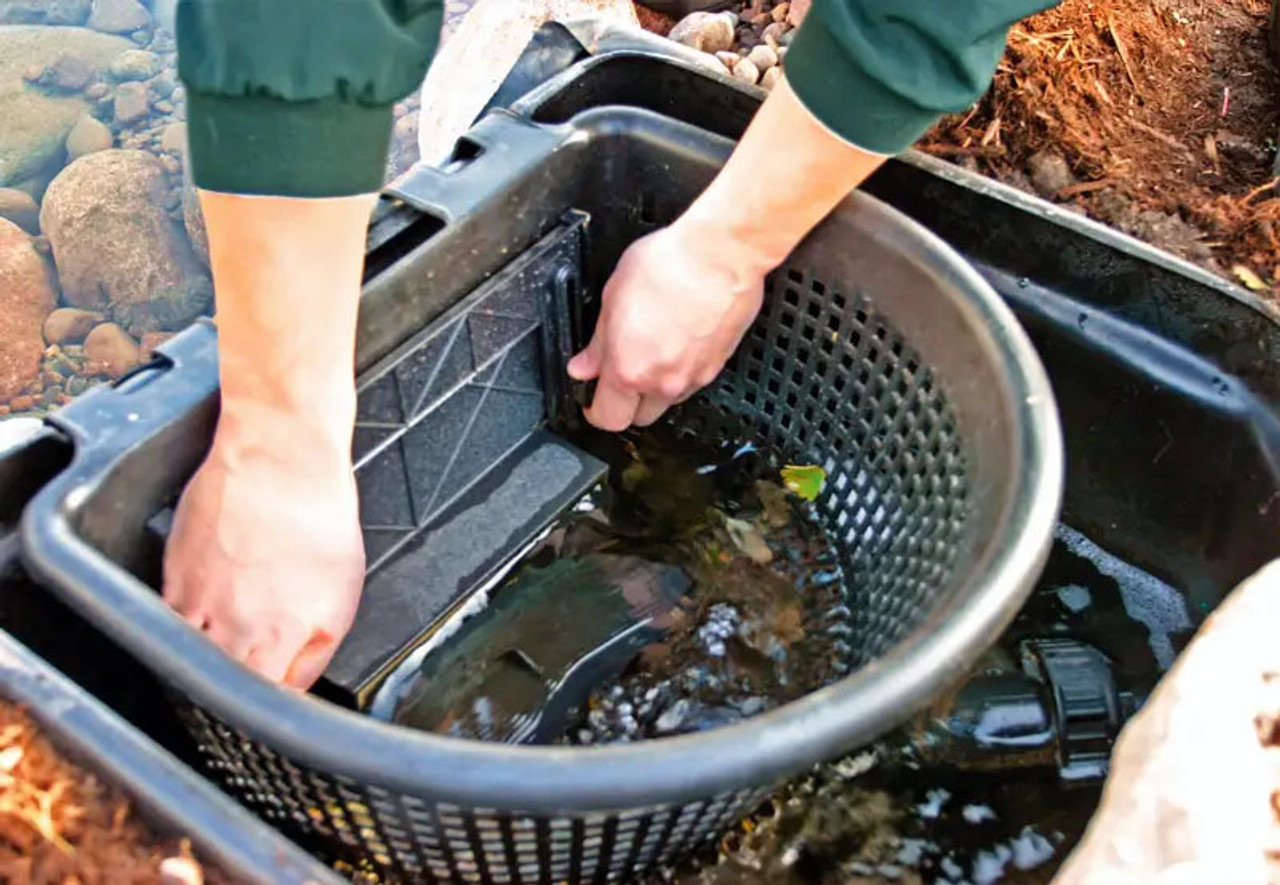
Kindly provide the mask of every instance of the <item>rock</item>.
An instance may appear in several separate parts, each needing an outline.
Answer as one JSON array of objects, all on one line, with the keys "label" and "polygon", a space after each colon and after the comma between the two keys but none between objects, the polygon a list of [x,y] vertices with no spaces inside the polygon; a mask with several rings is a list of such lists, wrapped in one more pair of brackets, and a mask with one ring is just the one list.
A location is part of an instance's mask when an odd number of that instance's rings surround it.
[{"label": "rock", "polygon": [[743,58],[733,69],[733,76],[738,79],[750,84],[755,85],[759,80],[760,76],[760,72],[753,62],[748,58]]},{"label": "rock", "polygon": [[707,12],[693,12],[681,19],[671,30],[668,35],[669,39],[708,53],[730,50],[734,42],[734,25],[732,20],[722,14]]},{"label": "rock", "polygon": [[23,188],[38,195],[65,162],[65,141],[72,127],[90,106],[81,95],[57,95],[30,88],[22,77],[28,66],[47,70],[64,53],[73,52],[96,69],[103,69],[128,44],[118,38],[75,27],[1,27],[0,32],[0,187],[14,187],[21,181]]},{"label": "rock", "polygon": [[149,97],[146,84],[137,82],[124,83],[117,89],[114,100],[114,118],[117,123],[127,124],[145,117],[149,109]]},{"label": "rock", "polygon": [[160,146],[163,151],[185,156],[187,143],[187,123],[171,123],[165,127],[161,135]]},{"label": "rock", "polygon": [[161,99],[153,102],[152,107],[158,112],[162,114],[171,114],[174,109],[174,105],[169,101]]},{"label": "rock", "polygon": [[1065,160],[1060,155],[1047,151],[1039,151],[1027,160],[1028,172],[1033,185],[1044,197],[1052,197],[1064,188],[1077,182]]},{"label": "rock", "polygon": [[113,146],[113,137],[109,128],[104,124],[90,115],[84,114],[68,135],[66,142],[67,161],[73,161],[88,154],[109,149]]},{"label": "rock", "polygon": [[11,413],[24,411],[34,409],[37,404],[36,397],[29,395],[21,395],[13,398],[9,403],[9,408]]},{"label": "rock", "polygon": [[775,66],[765,71],[761,78],[760,85],[765,89],[771,91],[783,77],[782,67]]},{"label": "rock", "polygon": [[184,161],[184,168],[182,198],[182,216],[185,229],[196,254],[207,268],[210,264],[208,239],[207,232],[198,195],[188,162]]},{"label": "rock", "polygon": [[757,29],[762,29],[774,20],[773,19],[770,13],[761,12],[751,17],[750,22],[753,27]]},{"label": "rock", "polygon": [[72,306],[103,311],[133,334],[180,328],[210,306],[212,285],[180,227],[160,208],[168,192],[167,178],[157,158],[141,151],[107,150],[76,160],[51,183],[41,209],[41,227],[50,238],[65,301]]},{"label": "rock", "polygon": [[97,75],[97,69],[85,58],[73,49],[60,54],[43,74],[40,79],[41,84],[56,89],[69,92],[81,91]]},{"label": "rock", "polygon": [[150,362],[154,355],[155,350],[173,337],[175,333],[163,332],[144,333],[140,339],[140,360],[143,362]]},{"label": "rock", "polygon": [[155,77],[151,82],[151,89],[154,94],[160,98],[166,99],[170,98],[173,94],[177,85],[177,80],[171,72],[165,71]]},{"label": "rock", "polygon": [[0,0],[0,25],[83,25],[89,16],[92,0]]},{"label": "rock", "polygon": [[151,32],[145,29],[134,31],[130,36],[134,43],[143,47],[147,46],[150,41]]},{"label": "rock", "polygon": [[791,0],[790,5],[786,19],[786,22],[794,28],[798,28],[802,23],[808,12],[812,4],[812,0]]},{"label": "rock", "polygon": [[1266,149],[1262,146],[1243,136],[1229,131],[1222,130],[1215,134],[1216,147],[1221,156],[1234,163],[1244,165],[1262,165],[1266,163],[1268,156]]},{"label": "rock", "polygon": [[0,188],[0,219],[5,219],[15,224],[31,234],[37,234],[39,230],[39,207],[32,196],[21,190],[6,188]]},{"label": "rock", "polygon": [[770,13],[773,22],[778,23],[784,23],[787,19],[791,4],[788,0],[784,0],[773,7]]},{"label": "rock", "polygon": [[0,219],[0,401],[9,400],[21,393],[27,385],[38,379],[44,347],[41,330],[44,319],[55,305],[55,294],[45,262],[32,246],[30,236],[13,222]]},{"label": "rock", "polygon": [[742,58],[739,54],[729,51],[721,51],[714,54],[717,59],[731,72],[733,68]]},{"label": "rock", "polygon": [[103,365],[108,373],[115,377],[119,377],[140,363],[140,349],[137,342],[117,324],[108,322],[94,327],[85,338],[85,355],[88,360]]},{"label": "rock", "polygon": [[106,96],[109,92],[109,88],[106,83],[101,82],[97,82],[90,85],[84,92],[85,98],[92,101],[96,101]]},{"label": "rock", "polygon": [[66,307],[53,310],[43,322],[43,338],[47,344],[54,345],[77,343],[83,340],[90,331],[105,320],[105,316],[99,312]]},{"label": "rock", "polygon": [[171,175],[176,175],[180,174],[182,167],[181,162],[171,155],[166,155],[160,158],[161,163],[167,172]]},{"label": "rock", "polygon": [[784,23],[776,22],[766,27],[762,33],[760,38],[767,44],[773,47],[780,45],[783,37],[787,32],[788,28]]},{"label": "rock", "polygon": [[122,52],[111,64],[109,69],[112,76],[119,81],[132,81],[145,80],[154,76],[160,69],[160,63],[158,58],[153,52],[133,49]]},{"label": "rock", "polygon": [[764,43],[753,48],[747,56],[748,60],[762,73],[774,67],[778,64],[778,56],[774,49]]},{"label": "rock", "polygon": [[146,8],[136,0],[94,0],[93,7],[87,22],[89,28],[108,34],[125,34],[151,27],[151,17]]}]

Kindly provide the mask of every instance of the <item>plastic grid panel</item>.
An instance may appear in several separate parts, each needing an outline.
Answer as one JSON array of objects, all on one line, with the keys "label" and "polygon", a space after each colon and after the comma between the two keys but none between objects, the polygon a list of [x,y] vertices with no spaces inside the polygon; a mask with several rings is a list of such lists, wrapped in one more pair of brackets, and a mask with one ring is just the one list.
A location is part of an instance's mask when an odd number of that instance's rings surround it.
[{"label": "plastic grid panel", "polygon": [[792,463],[820,463],[828,479],[816,504],[842,558],[851,612],[851,665],[861,665],[883,654],[922,621],[948,584],[955,559],[965,543],[969,500],[963,444],[941,385],[923,360],[862,296],[845,291],[800,268],[786,266],[767,279],[765,306],[728,368],[711,388],[674,419],[691,433],[762,439]]},{"label": "plastic grid panel", "polygon": [[590,814],[579,817],[541,818],[503,809],[467,809],[422,797],[401,795],[304,768],[196,708],[188,707],[182,712],[192,732],[200,735],[199,750],[222,783],[268,821],[307,844],[318,845],[329,860],[371,873],[388,882],[495,883],[499,885],[555,885],[562,883],[614,883],[645,874],[716,839],[760,805],[771,792],[767,787],[740,791],[681,806]]}]

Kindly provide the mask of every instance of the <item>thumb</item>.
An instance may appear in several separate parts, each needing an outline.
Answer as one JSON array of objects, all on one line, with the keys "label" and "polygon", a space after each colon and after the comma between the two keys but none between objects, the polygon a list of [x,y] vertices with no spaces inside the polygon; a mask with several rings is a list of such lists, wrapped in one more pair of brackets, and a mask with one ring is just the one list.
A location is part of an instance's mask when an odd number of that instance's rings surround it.
[{"label": "thumb", "polygon": [[593,337],[589,345],[570,360],[567,365],[567,373],[574,381],[588,381],[599,377],[602,362],[601,355],[601,348],[598,335]]}]

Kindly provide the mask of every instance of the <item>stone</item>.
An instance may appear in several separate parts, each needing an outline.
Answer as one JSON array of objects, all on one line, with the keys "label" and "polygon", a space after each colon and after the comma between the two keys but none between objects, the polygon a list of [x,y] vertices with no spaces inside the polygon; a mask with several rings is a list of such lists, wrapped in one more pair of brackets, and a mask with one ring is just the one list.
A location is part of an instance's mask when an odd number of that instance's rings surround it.
[{"label": "stone", "polygon": [[73,52],[96,69],[103,69],[128,44],[120,39],[78,27],[0,27],[0,187],[21,187],[38,195],[65,162],[65,141],[74,124],[91,106],[81,95],[52,94],[30,87],[22,78],[27,67],[49,68],[62,53]]},{"label": "stone", "polygon": [[751,25],[757,29],[761,29],[773,21],[772,17],[769,13],[761,12],[751,17]]},{"label": "stone", "polygon": [[34,409],[37,403],[36,397],[29,395],[22,395],[13,398],[9,403],[9,410],[13,413]]},{"label": "stone", "polygon": [[163,332],[144,333],[140,339],[140,360],[145,363],[150,362],[154,355],[155,350],[173,337],[175,333]]},{"label": "stone", "polygon": [[174,105],[169,101],[161,99],[153,102],[152,106],[158,113],[165,114],[171,114],[174,109]]},{"label": "stone", "polygon": [[92,0],[0,0],[0,25],[83,25],[89,16]]},{"label": "stone", "polygon": [[120,85],[115,94],[113,111],[116,122],[122,124],[127,124],[145,117],[149,109],[149,95],[145,83],[131,82]]},{"label": "stone", "polygon": [[731,72],[734,66],[741,60],[741,56],[736,53],[729,51],[721,51],[714,54],[715,58],[718,60]]},{"label": "stone", "polygon": [[131,49],[123,52],[113,60],[109,68],[111,74],[117,81],[134,81],[145,80],[155,76],[160,69],[160,62],[155,53],[144,50]]},{"label": "stone", "polygon": [[775,66],[765,71],[761,78],[760,86],[765,89],[771,91],[783,77],[782,67]]},{"label": "stone", "polygon": [[44,320],[57,301],[46,263],[32,246],[30,235],[11,221],[0,219],[0,401],[5,401],[19,395],[31,382],[38,381],[45,345],[40,331]]},{"label": "stone", "polygon": [[95,153],[74,161],[51,183],[41,208],[41,227],[50,239],[65,302],[69,305],[103,312],[131,333],[179,329],[208,308],[212,299],[212,284],[181,228],[161,208],[168,192],[167,175],[157,159],[149,153],[116,149]]},{"label": "stone", "polygon": [[0,188],[0,219],[8,220],[31,234],[37,234],[39,230],[39,209],[38,205],[32,196],[24,191],[8,188]]},{"label": "stone", "polygon": [[92,101],[96,101],[106,96],[110,90],[107,84],[99,81],[92,84],[86,88],[84,92],[85,98]]},{"label": "stone", "polygon": [[749,58],[743,58],[733,69],[733,74],[734,78],[750,84],[754,85],[759,81],[760,75],[760,71]]},{"label": "stone", "polygon": [[90,115],[84,114],[68,134],[66,145],[68,161],[73,161],[83,156],[96,152],[109,149],[113,146],[113,137],[109,128],[104,124]]},{"label": "stone", "polygon": [[171,175],[177,175],[181,173],[182,165],[180,161],[171,155],[166,155],[160,158],[162,164],[166,171]]},{"label": "stone", "polygon": [[713,53],[730,50],[734,42],[734,22],[723,14],[707,12],[692,12],[679,21],[668,34],[668,38],[687,46],[709,53]]},{"label": "stone", "polygon": [[761,35],[762,40],[767,44],[771,46],[780,45],[783,37],[788,31],[788,27],[784,23],[776,22],[766,27]]},{"label": "stone", "polygon": [[151,17],[146,8],[136,0],[95,0],[87,22],[89,28],[105,33],[114,34],[127,34],[142,29],[150,29],[152,22]]},{"label": "stone", "polygon": [[773,22],[778,23],[784,23],[788,16],[791,4],[788,0],[784,0],[774,6],[770,13]]},{"label": "stone", "polygon": [[85,338],[85,353],[88,360],[104,367],[108,373],[114,377],[121,376],[140,363],[140,349],[138,344],[125,330],[115,323],[107,322],[94,327]]},{"label": "stone", "polygon": [[755,66],[762,73],[774,67],[778,64],[778,57],[776,51],[766,44],[760,44],[753,48],[750,52],[747,57]]},{"label": "stone", "polygon": [[151,82],[151,89],[154,94],[160,98],[167,99],[173,95],[177,85],[177,81],[174,75],[168,71],[164,71],[155,77]]},{"label": "stone", "polygon": [[134,43],[141,47],[147,46],[150,42],[151,32],[145,29],[141,29],[132,33],[130,36]]},{"label": "stone", "polygon": [[43,337],[46,343],[52,345],[60,345],[81,342],[94,327],[104,322],[105,316],[100,312],[74,308],[64,307],[53,310],[43,322]]},{"label": "stone", "polygon": [[171,123],[164,128],[161,135],[160,146],[163,151],[185,156],[187,143],[187,123]]},{"label": "stone", "polygon": [[83,90],[96,75],[98,70],[83,56],[72,49],[60,54],[43,73],[40,79],[42,85],[63,91],[72,92]]},{"label": "stone", "polygon": [[794,28],[798,28],[802,23],[808,12],[812,4],[812,0],[791,0],[786,20],[786,22]]},{"label": "stone", "polygon": [[189,162],[184,159],[184,168],[182,192],[182,214],[183,224],[195,253],[207,268],[210,264],[210,256],[207,231]]},{"label": "stone", "polygon": [[1065,160],[1058,154],[1048,151],[1039,151],[1031,156],[1027,162],[1028,172],[1033,185],[1044,197],[1052,197],[1063,189],[1075,183],[1076,180]]}]

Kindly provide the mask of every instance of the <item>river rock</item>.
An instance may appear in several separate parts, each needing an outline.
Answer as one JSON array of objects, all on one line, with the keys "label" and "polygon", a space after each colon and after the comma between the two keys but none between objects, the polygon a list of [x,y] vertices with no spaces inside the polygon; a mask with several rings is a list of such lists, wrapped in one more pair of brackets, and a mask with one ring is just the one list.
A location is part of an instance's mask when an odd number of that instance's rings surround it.
[{"label": "river rock", "polygon": [[134,81],[145,80],[156,75],[160,68],[160,62],[155,53],[144,50],[133,49],[123,52],[112,61],[109,69],[112,76],[119,81]]},{"label": "river rock", "polygon": [[777,54],[773,48],[766,44],[760,44],[753,48],[750,52],[747,57],[761,73],[765,72],[772,68],[778,64],[778,58]]},{"label": "river rock", "polygon": [[69,305],[103,311],[133,334],[180,328],[210,306],[212,286],[180,227],[162,210],[168,189],[166,172],[155,157],[142,151],[108,150],[82,157],[70,165],[50,185],[41,209],[41,226],[50,239],[64,297]]},{"label": "river rock", "polygon": [[80,91],[97,75],[97,69],[81,54],[73,50],[69,50],[60,54],[42,74],[39,80],[40,84],[55,89],[70,92]]},{"label": "river rock", "polygon": [[151,90],[158,98],[169,99],[173,94],[177,85],[177,80],[173,73],[169,71],[163,71],[151,81]]},{"label": "river rock", "polygon": [[707,12],[693,12],[681,19],[668,34],[669,39],[708,53],[713,53],[730,50],[734,42],[734,25],[732,20],[723,14]]},{"label": "river rock", "polygon": [[794,28],[798,28],[806,17],[812,4],[812,0],[791,0],[786,18],[786,22]]},{"label": "river rock", "polygon": [[144,333],[140,339],[140,362],[150,362],[154,355],[155,350],[174,337],[176,333],[162,332]]},{"label": "river rock", "polygon": [[91,84],[84,90],[84,97],[89,100],[96,101],[105,97],[110,92],[110,87],[104,82],[99,81]]},{"label": "river rock", "polygon": [[0,0],[0,25],[21,25],[25,24],[40,25],[83,25],[90,14],[92,0]]},{"label": "river rock", "polygon": [[113,146],[113,137],[109,128],[104,124],[90,115],[84,114],[68,134],[66,142],[67,157],[69,162],[89,154],[109,149]]},{"label": "river rock", "polygon": [[118,38],[77,27],[0,27],[0,187],[21,187],[37,196],[65,162],[65,140],[72,127],[91,106],[80,96],[51,94],[30,87],[22,78],[27,67],[38,67],[42,72],[50,67],[61,54],[73,51],[97,69],[102,69],[129,44]]},{"label": "river rock", "polygon": [[45,317],[54,307],[55,295],[45,262],[35,250],[28,234],[11,221],[0,219],[0,401],[6,401],[20,394],[27,385],[38,378],[44,346],[41,329]]},{"label": "river rock", "polygon": [[136,31],[150,28],[152,21],[147,9],[135,0],[94,0],[93,7],[87,22],[89,28],[105,33],[114,34],[128,34]]},{"label": "river rock", "polygon": [[765,89],[771,91],[778,83],[782,78],[783,72],[781,67],[775,66],[765,71],[761,78],[759,85]]},{"label": "river rock", "polygon": [[150,101],[146,84],[137,82],[123,83],[117,88],[114,100],[114,120],[120,124],[127,124],[143,118],[149,112]]},{"label": "river rock", "polygon": [[781,43],[788,30],[788,26],[780,22],[774,22],[766,27],[761,34],[761,39],[768,45],[776,49]]},{"label": "river rock", "polygon": [[182,193],[182,213],[185,230],[196,253],[207,268],[210,263],[208,237],[197,190],[195,186],[189,163],[184,156],[184,169]]},{"label": "river rock", "polygon": [[86,359],[104,368],[108,374],[118,378],[140,363],[140,349],[138,343],[117,324],[108,322],[94,327],[85,338],[84,349]]},{"label": "river rock", "polygon": [[104,322],[105,317],[102,313],[75,308],[64,307],[53,310],[45,320],[43,326],[43,337],[46,343],[52,345],[72,344],[81,342],[94,327]]},{"label": "river rock", "polygon": [[171,123],[165,127],[161,136],[160,145],[162,151],[181,155],[185,155],[187,142],[187,123]]},{"label": "river rock", "polygon": [[748,58],[743,58],[733,67],[733,76],[742,81],[754,85],[759,81],[760,75],[760,71],[752,61]]},{"label": "river rock", "polygon": [[1028,159],[1027,166],[1032,184],[1044,197],[1052,197],[1063,189],[1075,183],[1076,180],[1067,163],[1060,155],[1049,151],[1039,151]]},{"label": "river rock", "polygon": [[21,190],[6,188],[0,188],[0,219],[5,219],[12,222],[29,233],[34,234],[39,234],[39,207],[31,195]]}]

